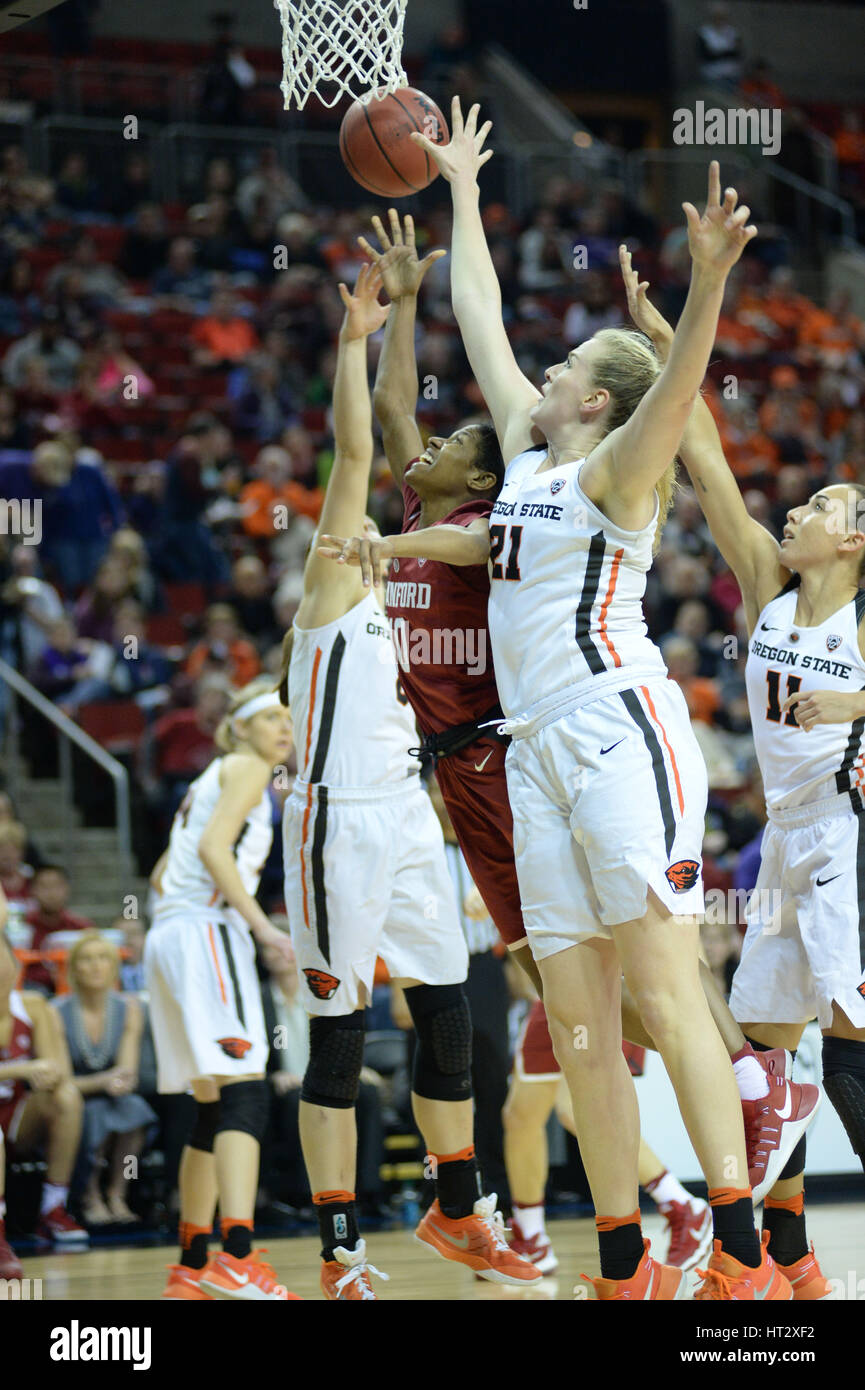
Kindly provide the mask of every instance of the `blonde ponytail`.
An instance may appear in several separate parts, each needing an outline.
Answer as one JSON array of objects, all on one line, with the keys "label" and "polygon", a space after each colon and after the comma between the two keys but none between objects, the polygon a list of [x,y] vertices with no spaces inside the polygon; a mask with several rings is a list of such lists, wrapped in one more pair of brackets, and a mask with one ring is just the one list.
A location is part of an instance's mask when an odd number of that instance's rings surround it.
[{"label": "blonde ponytail", "polygon": [[257,677],[241,689],[232,692],[227,712],[219,724],[214,735],[214,743],[221,753],[232,753],[237,747],[239,740],[234,728],[234,719],[236,712],[243,704],[259,695],[273,694],[272,677],[266,675]]}]

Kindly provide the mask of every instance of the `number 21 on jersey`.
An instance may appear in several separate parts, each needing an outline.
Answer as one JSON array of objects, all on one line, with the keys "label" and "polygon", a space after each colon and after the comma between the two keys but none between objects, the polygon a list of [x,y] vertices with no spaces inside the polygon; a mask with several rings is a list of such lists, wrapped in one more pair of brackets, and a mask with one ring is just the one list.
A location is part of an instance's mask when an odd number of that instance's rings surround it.
[{"label": "number 21 on jersey", "polygon": [[[516,525],[508,526],[498,524],[489,526],[490,545],[491,579],[519,581],[521,577],[518,559],[523,530],[522,526]],[[504,569],[500,559],[504,549],[509,532],[510,539],[506,565]]]}]

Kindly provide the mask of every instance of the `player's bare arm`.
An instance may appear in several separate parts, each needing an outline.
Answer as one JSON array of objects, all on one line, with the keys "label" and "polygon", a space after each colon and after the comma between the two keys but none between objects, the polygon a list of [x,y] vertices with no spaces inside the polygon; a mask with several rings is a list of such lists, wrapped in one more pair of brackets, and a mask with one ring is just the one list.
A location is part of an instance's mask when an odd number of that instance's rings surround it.
[{"label": "player's bare arm", "polygon": [[167,848],[160,856],[156,862],[149,876],[149,884],[157,893],[161,893],[162,883],[162,879],[167,862],[168,854]]},{"label": "player's bare arm", "polygon": [[479,207],[478,172],[494,152],[483,148],[492,124],[489,120],[478,130],[479,105],[473,105],[464,121],[459,98],[454,96],[451,111],[451,143],[438,146],[418,132],[411,137],[424,148],[451,186],[454,212],[451,271],[453,307],[472,371],[492,416],[506,462],[534,442],[529,413],[541,395],[519,368],[504,328],[500,286],[487,245]]},{"label": "player's bare arm", "polygon": [[380,218],[374,217],[371,223],[383,251],[377,251],[366,238],[359,238],[359,243],[381,274],[383,287],[391,302],[373,394],[374,410],[381,426],[384,448],[395,482],[401,484],[405,469],[422,451],[423,443],[415,416],[418,393],[418,381],[415,348],[415,333],[418,292],[428,269],[447,252],[435,249],[420,261],[417,255],[413,218],[407,215],[402,226],[395,208],[388,211],[390,233],[386,230]]},{"label": "player's bare arm", "polygon": [[722,203],[719,164],[710,162],[706,209],[701,217],[691,203],[685,203],[692,271],[688,297],[663,370],[626,423],[606,436],[590,455],[580,478],[585,492],[616,524],[632,531],[648,525],[653,509],[655,487],[677,453],[687,421],[705,375],[714,340],[727,276],[749,241],[756,235],[756,228],[748,223],[750,208],[738,205],[736,190],[727,188]]},{"label": "player's bare arm", "polygon": [[[789,577],[789,573],[780,562],[780,546],[768,530],[749,515],[735,479],[728,465],[714,418],[703,397],[698,392],[682,437],[679,456],[690,477],[713,538],[725,561],[735,575],[742,592],[750,632],[764,604],[777,594]],[[640,280],[632,265],[631,254],[623,244],[619,256],[630,316],[636,327],[650,338],[660,362],[666,363],[672,347],[675,331],[648,297],[649,282]]]},{"label": "player's bare arm", "polygon": [[792,693],[781,705],[782,712],[795,708],[797,725],[807,732],[817,725],[839,723],[847,724],[865,716],[865,691],[849,692],[825,690]]},{"label": "player's bare arm", "polygon": [[[363,532],[373,452],[372,413],[367,373],[367,337],[383,325],[391,307],[378,302],[382,276],[375,265],[362,266],[353,293],[341,282],[338,288],[346,311],[340,333],[333,396],[335,455],[318,528],[319,533],[354,534]],[[338,571],[324,562],[312,544],[304,571],[304,594],[296,619],[301,628],[322,626],[343,616],[362,596],[363,588],[359,577],[348,570]]]},{"label": "player's bare arm", "polygon": [[272,776],[272,770],[262,758],[245,754],[230,754],[224,760],[220,775],[222,794],[199,842],[199,856],[227,903],[241,914],[260,944],[272,944],[285,952],[289,938],[272,926],[264,911],[244,887],[233,853],[233,847],[249,814],[259,801]]},{"label": "player's bare arm", "polygon": [[486,518],[477,518],[465,527],[443,523],[403,534],[377,538],[358,536],[347,538],[330,535],[320,535],[318,554],[339,564],[360,567],[364,586],[377,585],[383,582],[386,566],[393,557],[419,557],[459,566],[484,564],[488,560],[490,547],[488,522]]}]

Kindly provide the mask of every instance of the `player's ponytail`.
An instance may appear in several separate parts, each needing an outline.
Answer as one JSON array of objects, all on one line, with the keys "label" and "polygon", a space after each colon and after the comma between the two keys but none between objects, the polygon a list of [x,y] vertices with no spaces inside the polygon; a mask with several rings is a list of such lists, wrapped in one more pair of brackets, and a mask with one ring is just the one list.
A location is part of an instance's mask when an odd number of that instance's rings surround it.
[{"label": "player's ponytail", "polygon": [[245,686],[231,694],[227,712],[219,724],[214,735],[214,744],[223,753],[230,753],[236,749],[239,741],[234,725],[236,713],[244,704],[258,696],[273,694],[272,676],[258,676]]},{"label": "player's ponytail", "polygon": [[282,643],[281,664],[279,680],[276,690],[283,705],[289,708],[289,671],[294,639],[294,630],[293,625],[286,633]]},{"label": "player's ponytail", "polygon": [[[592,341],[602,346],[592,364],[592,383],[609,391],[611,398],[607,422],[607,434],[629,420],[663,369],[649,339],[637,330],[608,328],[595,332]],[[678,485],[675,459],[655,485],[659,501],[659,511],[653,549],[658,549],[663,528],[673,503]]]}]

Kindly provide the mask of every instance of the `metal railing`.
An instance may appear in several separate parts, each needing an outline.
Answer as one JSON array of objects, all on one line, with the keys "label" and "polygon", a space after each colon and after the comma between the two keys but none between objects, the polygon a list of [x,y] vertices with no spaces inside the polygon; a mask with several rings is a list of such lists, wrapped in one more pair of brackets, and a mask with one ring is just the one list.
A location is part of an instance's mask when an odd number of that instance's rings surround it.
[{"label": "metal railing", "polygon": [[12,795],[16,798],[20,777],[18,697],[22,698],[39,714],[53,725],[58,734],[59,764],[64,833],[70,838],[74,832],[74,797],[72,767],[72,745],[77,746],[83,754],[105,771],[112,780],[115,798],[116,864],[122,873],[132,873],[130,794],[129,772],[113,757],[46,698],[12,666],[0,658],[0,678],[7,686],[9,698],[6,722],[6,763]]}]

